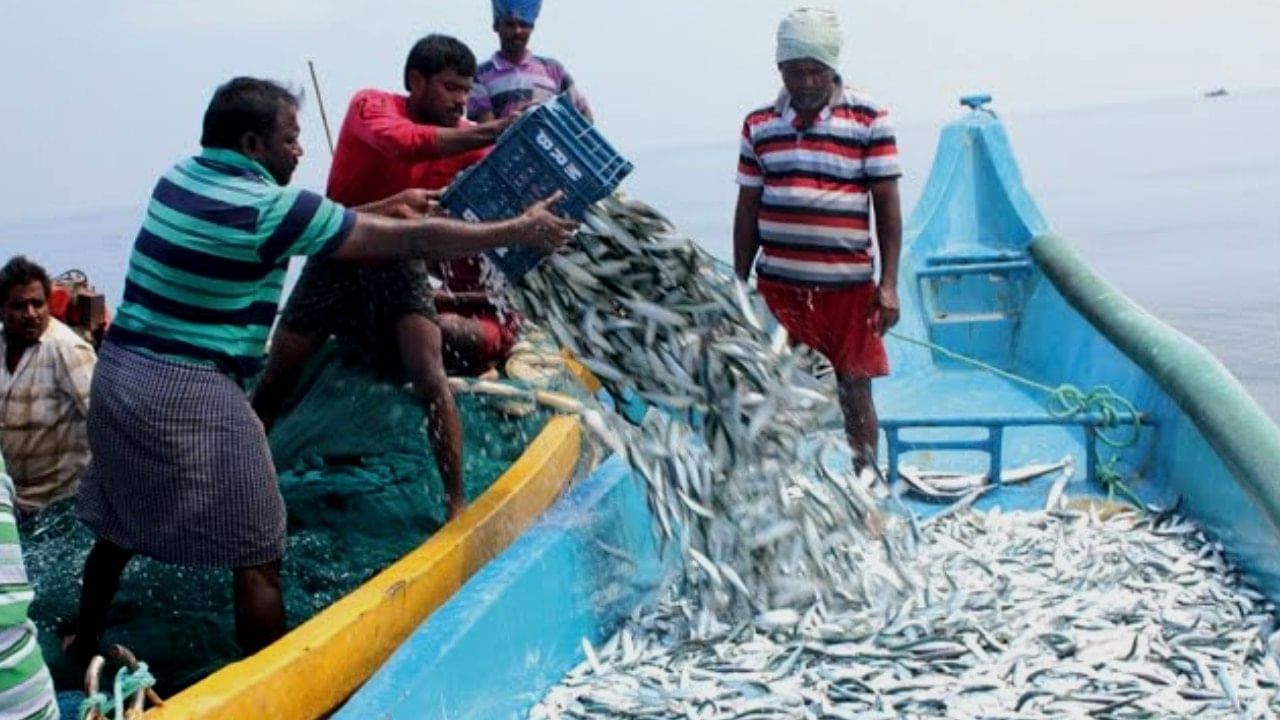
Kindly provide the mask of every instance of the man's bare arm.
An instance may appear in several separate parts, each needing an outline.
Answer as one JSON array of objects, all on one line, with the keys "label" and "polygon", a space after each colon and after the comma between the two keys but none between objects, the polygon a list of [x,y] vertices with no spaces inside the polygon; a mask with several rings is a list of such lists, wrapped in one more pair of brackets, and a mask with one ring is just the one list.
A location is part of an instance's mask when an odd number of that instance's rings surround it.
[{"label": "man's bare arm", "polygon": [[453,155],[490,146],[494,144],[503,131],[517,119],[519,115],[514,115],[498,120],[493,120],[466,127],[452,128],[438,127],[436,146],[438,153],[443,156]]},{"label": "man's bare arm", "polygon": [[424,216],[438,214],[439,203],[444,191],[411,188],[381,200],[352,208],[358,213],[405,219],[415,219]]},{"label": "man's bare arm", "polygon": [[881,285],[897,286],[902,234],[902,225],[898,181],[895,179],[872,182],[869,187],[874,206],[877,235],[879,245],[881,268]]},{"label": "man's bare arm", "polygon": [[519,217],[497,222],[473,223],[447,218],[430,217],[408,220],[359,213],[355,225],[346,239],[332,255],[335,260],[372,262],[417,259],[439,261],[471,256],[488,250],[515,245],[531,246],[550,252],[569,240],[578,224],[555,215],[549,209],[563,197],[562,191],[535,204]]},{"label": "man's bare arm", "polygon": [[869,186],[873,204],[880,255],[881,275],[877,298],[879,314],[879,331],[881,335],[897,323],[900,312],[900,304],[897,291],[902,235],[902,225],[898,181],[894,179],[871,182]]},{"label": "man's bare arm", "polygon": [[763,189],[758,187],[740,187],[735,214],[733,233],[734,241],[734,267],[736,275],[745,282],[749,275],[759,247],[759,213]]}]

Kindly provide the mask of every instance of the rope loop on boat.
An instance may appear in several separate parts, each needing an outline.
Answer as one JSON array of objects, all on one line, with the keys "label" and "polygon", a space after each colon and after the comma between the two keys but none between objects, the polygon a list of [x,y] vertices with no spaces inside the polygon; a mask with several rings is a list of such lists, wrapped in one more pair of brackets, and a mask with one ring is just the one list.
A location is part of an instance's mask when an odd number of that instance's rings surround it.
[{"label": "rope loop on boat", "polygon": [[[1102,419],[1102,424],[1093,428],[1096,437],[1108,446],[1118,449],[1133,446],[1139,441],[1140,423],[1140,413],[1132,402],[1108,386],[1098,386],[1086,393],[1075,385],[1064,384],[1052,391],[1048,401],[1048,412],[1055,417],[1065,417],[1096,412]],[[1122,434],[1117,434],[1114,429],[1121,426],[1121,419],[1126,417],[1131,420],[1122,424],[1129,430]]]},{"label": "rope loop on boat", "polygon": [[1118,455],[1113,455],[1107,462],[1099,460],[1096,467],[1096,477],[1098,481],[1107,491],[1107,500],[1111,502],[1118,493],[1136,507],[1143,509],[1149,509],[1147,505],[1131,490],[1123,480],[1123,475],[1117,468],[1120,459]]},{"label": "rope loop on boat", "polygon": [[[148,690],[154,687],[156,681],[145,662],[139,662],[133,670],[124,666],[119,667],[114,679],[112,694],[96,691],[90,692],[80,705],[78,714],[79,720],[94,720],[98,718],[111,718],[115,720],[123,720],[141,717],[142,700]],[[126,711],[125,704],[131,698],[135,699],[130,708]]]}]

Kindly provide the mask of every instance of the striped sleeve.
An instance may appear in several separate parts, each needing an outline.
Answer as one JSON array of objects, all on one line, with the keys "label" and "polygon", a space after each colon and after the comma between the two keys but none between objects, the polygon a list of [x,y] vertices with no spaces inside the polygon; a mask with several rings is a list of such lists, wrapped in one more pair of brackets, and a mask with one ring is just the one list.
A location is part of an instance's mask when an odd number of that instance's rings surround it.
[{"label": "striped sleeve", "polygon": [[567,70],[559,61],[552,58],[540,58],[544,66],[547,77],[550,78],[557,88],[557,92],[562,93],[569,91],[573,88],[574,82]]},{"label": "striped sleeve", "polygon": [[740,151],[737,170],[737,184],[743,187],[762,187],[764,183],[762,167],[752,141],[750,124],[749,119],[744,121],[740,138]]},{"label": "striped sleeve", "polygon": [[347,237],[356,221],[356,212],[310,191],[300,190],[281,194],[281,203],[288,203],[288,209],[259,251],[263,260],[271,262],[292,256],[324,256],[336,250]]},{"label": "striped sleeve", "polygon": [[472,86],[467,112],[468,119],[476,120],[483,114],[493,112],[493,106],[489,91],[484,82],[483,75],[480,75]]},{"label": "striped sleeve", "polygon": [[[12,480],[7,474],[0,472],[0,635],[13,628],[26,622],[29,606],[34,595],[26,574],[21,551],[19,536],[16,524],[15,507],[16,490]],[[0,668],[4,662],[0,660]]]},{"label": "striped sleeve", "polygon": [[590,113],[589,105],[585,97],[580,91],[578,87],[566,73],[562,87],[562,92],[568,92],[573,102],[576,109],[581,113],[585,115]]},{"label": "striped sleeve", "polygon": [[0,716],[43,720],[59,717],[52,681],[38,643],[36,628],[28,618],[28,609],[34,594],[28,581],[22,557],[13,504],[16,493],[11,478],[4,472],[4,459],[0,456]]},{"label": "striped sleeve", "polygon": [[864,173],[867,178],[873,180],[898,179],[902,174],[899,161],[895,135],[887,110],[881,109],[876,115],[869,127],[864,142]]},{"label": "striped sleeve", "polygon": [[554,74],[559,76],[558,87],[558,93],[569,93],[576,109],[585,115],[589,113],[589,106],[586,99],[567,70],[559,61],[549,59],[548,62]]}]

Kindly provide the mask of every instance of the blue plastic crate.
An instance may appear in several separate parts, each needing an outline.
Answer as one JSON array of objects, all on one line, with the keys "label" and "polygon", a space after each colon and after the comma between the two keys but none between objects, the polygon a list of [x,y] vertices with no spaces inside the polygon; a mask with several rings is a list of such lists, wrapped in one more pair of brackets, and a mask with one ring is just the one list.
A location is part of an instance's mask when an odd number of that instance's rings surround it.
[{"label": "blue plastic crate", "polygon": [[[580,220],[589,206],[611,193],[633,168],[576,109],[568,95],[559,95],[527,111],[500,136],[494,149],[484,160],[461,173],[447,190],[440,202],[455,217],[475,222],[505,219],[519,215],[531,204],[548,196],[558,189],[566,193],[557,210],[564,215]],[[488,258],[514,282],[542,261],[543,254],[531,248],[517,247],[491,251]]]}]

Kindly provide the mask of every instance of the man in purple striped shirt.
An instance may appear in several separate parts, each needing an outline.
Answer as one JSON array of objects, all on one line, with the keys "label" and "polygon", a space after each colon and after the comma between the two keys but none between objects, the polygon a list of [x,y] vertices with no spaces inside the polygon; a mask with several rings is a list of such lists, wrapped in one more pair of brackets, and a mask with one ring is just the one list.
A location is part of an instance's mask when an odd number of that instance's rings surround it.
[{"label": "man in purple striped shirt", "polygon": [[569,93],[577,109],[590,122],[593,118],[585,98],[579,93],[570,75],[557,60],[532,54],[527,48],[541,5],[541,0],[493,0],[494,30],[500,39],[500,49],[490,59],[479,66],[468,107],[468,116],[475,122],[485,122],[519,113],[526,107],[562,93]]}]

